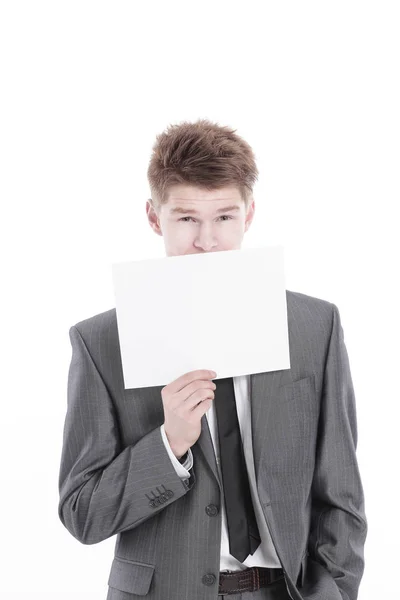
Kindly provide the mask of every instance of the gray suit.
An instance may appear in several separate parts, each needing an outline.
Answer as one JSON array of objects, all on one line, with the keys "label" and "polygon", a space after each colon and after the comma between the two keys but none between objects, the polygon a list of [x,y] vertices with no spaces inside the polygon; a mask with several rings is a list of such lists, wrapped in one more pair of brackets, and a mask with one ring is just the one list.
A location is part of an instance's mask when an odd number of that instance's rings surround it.
[{"label": "gray suit", "polygon": [[[202,417],[202,433],[192,448],[194,462],[189,481],[182,480],[175,471],[161,437],[160,425],[165,421],[160,386],[125,390],[124,386],[115,308],[75,324],[68,330],[73,350],[68,379],[68,396],[59,479],[59,517],[70,533],[83,544],[94,544],[117,534],[115,553],[108,580],[108,600],[131,600],[145,595],[150,600],[217,600],[221,531],[221,512],[214,509],[220,505],[221,486],[206,416]],[[363,490],[356,457],[357,435],[356,408],[348,357],[338,308],[332,303],[296,292],[286,291],[291,369],[251,374],[251,415],[255,472],[260,503],[285,575],[286,585],[294,600],[356,600],[364,568],[364,546],[367,530]]]}]

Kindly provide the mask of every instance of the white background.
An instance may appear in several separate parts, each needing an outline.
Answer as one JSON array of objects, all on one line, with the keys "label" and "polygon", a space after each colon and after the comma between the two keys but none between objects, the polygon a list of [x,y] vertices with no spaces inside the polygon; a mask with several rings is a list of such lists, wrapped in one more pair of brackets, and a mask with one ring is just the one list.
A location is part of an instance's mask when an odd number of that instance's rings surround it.
[{"label": "white background", "polygon": [[115,538],[88,547],[75,540],[58,520],[58,474],[66,401],[67,373],[71,356],[68,328],[74,323],[114,307],[111,262],[164,255],[163,241],[148,225],[144,207],[149,194],[146,172],[154,137],[172,123],[204,117],[235,128],[255,150],[260,177],[254,190],[257,214],[242,246],[284,244],[287,288],[334,302],[340,311],[356,394],[359,436],[357,456],[364,486],[369,531],[365,551],[366,565],[358,600],[395,597],[398,567],[399,513],[396,491],[399,457],[399,323],[399,105],[399,3],[383,1],[221,2],[100,2],[77,1],[21,2],[9,0],[0,4],[0,94],[2,294],[2,414],[1,455],[2,574],[1,596],[10,600],[26,598],[45,600],[105,600]]}]

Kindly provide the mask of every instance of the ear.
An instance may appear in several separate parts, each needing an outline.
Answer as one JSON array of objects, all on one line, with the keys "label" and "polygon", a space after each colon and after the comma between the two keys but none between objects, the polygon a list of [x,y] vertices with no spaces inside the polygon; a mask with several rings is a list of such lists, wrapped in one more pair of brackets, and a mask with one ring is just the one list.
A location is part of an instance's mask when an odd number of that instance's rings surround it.
[{"label": "ear", "polygon": [[159,219],[153,202],[151,198],[147,200],[146,205],[146,212],[149,223],[151,227],[158,235],[163,236],[162,231],[160,225]]},{"label": "ear", "polygon": [[254,216],[255,210],[255,203],[254,198],[253,198],[247,210],[247,212],[245,220],[245,232],[248,230],[252,222]]}]

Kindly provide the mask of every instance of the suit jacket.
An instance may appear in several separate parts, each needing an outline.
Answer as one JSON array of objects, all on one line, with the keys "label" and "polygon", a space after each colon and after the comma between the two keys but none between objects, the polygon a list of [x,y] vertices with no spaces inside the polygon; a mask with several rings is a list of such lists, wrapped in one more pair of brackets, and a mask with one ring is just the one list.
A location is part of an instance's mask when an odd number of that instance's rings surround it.
[{"label": "suit jacket", "polygon": [[[221,530],[221,486],[206,416],[202,417],[200,437],[192,447],[194,462],[189,480],[182,480],[175,470],[161,436],[160,425],[165,421],[160,387],[124,389],[116,314],[114,308],[75,324],[69,331],[72,353],[68,377],[68,395],[59,478],[59,517],[70,533],[83,544],[95,544],[117,534],[114,556],[109,574],[107,600],[131,600],[145,596],[150,600],[216,600],[218,596]],[[364,547],[367,531],[363,489],[356,457],[357,435],[356,406],[347,353],[338,308],[328,301],[286,290],[291,369],[251,374],[251,413],[254,460],[257,488],[265,519],[284,572],[287,589],[293,600],[356,600],[364,568]]]}]

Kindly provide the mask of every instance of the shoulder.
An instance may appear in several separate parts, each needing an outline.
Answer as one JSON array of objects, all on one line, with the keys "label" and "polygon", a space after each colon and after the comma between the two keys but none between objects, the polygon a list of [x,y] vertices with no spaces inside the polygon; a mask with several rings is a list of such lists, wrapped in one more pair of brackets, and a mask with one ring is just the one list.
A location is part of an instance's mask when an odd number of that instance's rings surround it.
[{"label": "shoulder", "polygon": [[286,296],[288,315],[299,318],[314,318],[331,319],[336,306],[330,301],[298,292],[286,290]]},{"label": "shoulder", "polygon": [[80,333],[86,334],[94,330],[109,330],[117,325],[116,312],[116,308],[112,308],[108,310],[92,316],[77,322],[73,326],[77,328]]},{"label": "shoulder", "polygon": [[77,322],[70,328],[70,335],[72,329],[77,330],[80,335],[88,346],[93,347],[104,342],[109,346],[119,346],[119,344],[116,311],[115,307],[108,310],[92,316]]},{"label": "shoulder", "polygon": [[336,305],[327,300],[302,293],[286,290],[288,325],[289,329],[294,337],[304,340],[309,339],[314,339],[325,340],[329,338],[331,333],[334,320],[339,313]]}]

